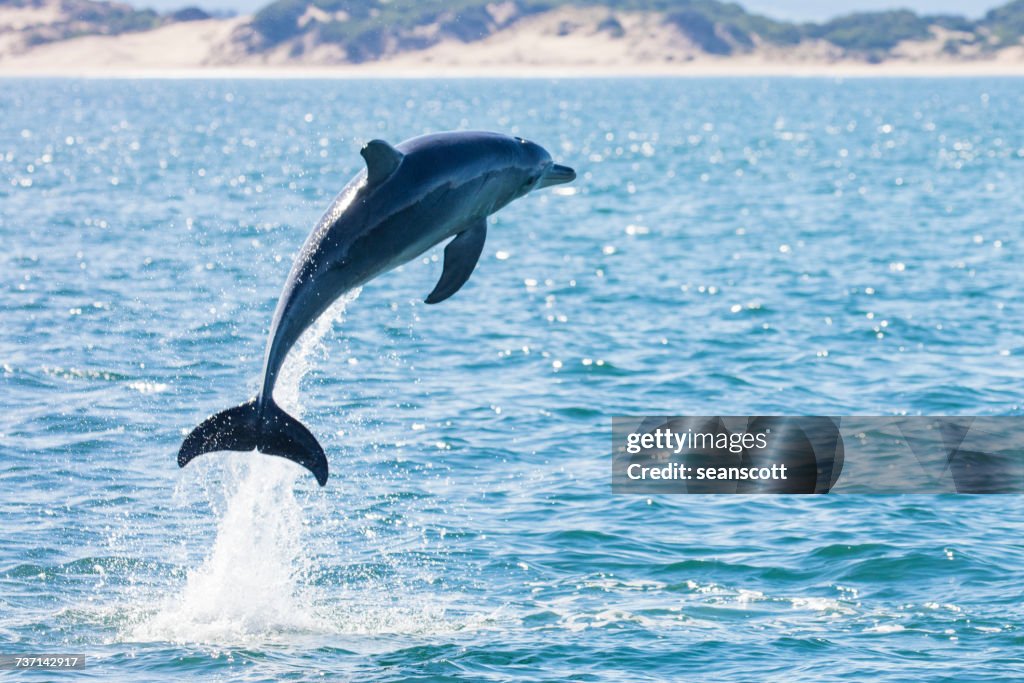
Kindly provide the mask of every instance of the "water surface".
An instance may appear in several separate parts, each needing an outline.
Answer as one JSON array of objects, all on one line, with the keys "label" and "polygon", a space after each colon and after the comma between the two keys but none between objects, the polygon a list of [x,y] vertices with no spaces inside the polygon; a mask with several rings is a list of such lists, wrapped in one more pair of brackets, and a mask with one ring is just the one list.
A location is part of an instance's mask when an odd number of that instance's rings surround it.
[{"label": "water surface", "polygon": [[[95,677],[145,681],[197,676],[210,680],[787,680],[1018,680],[1023,674],[1021,497],[612,497],[609,476],[611,414],[1020,414],[1024,347],[1021,217],[1024,213],[1024,91],[1019,80],[666,79],[605,81],[5,81],[0,89],[0,302],[5,330],[0,337],[0,646],[3,652],[83,652]],[[439,250],[373,282],[323,322],[277,392],[283,405],[301,414],[329,452],[333,477],[326,488],[284,460],[246,454],[207,455],[180,471],[173,460],[183,435],[204,417],[255,394],[269,319],[295,251],[332,197],[360,167],[360,144],[453,128],[493,129],[534,139],[580,173],[576,183],[529,196],[497,214],[478,270],[463,291],[437,307],[421,304],[440,274]]]}]

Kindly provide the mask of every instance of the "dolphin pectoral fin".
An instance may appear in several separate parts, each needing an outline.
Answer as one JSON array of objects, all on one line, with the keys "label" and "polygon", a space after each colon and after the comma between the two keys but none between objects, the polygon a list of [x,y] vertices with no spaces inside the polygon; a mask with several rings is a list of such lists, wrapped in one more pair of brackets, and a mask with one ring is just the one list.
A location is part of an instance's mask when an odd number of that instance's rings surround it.
[{"label": "dolphin pectoral fin", "polygon": [[403,158],[402,153],[385,141],[376,139],[367,143],[360,151],[367,164],[367,184],[371,185],[379,183],[387,179],[397,169]]},{"label": "dolphin pectoral fin", "polygon": [[479,259],[486,237],[486,216],[476,221],[468,228],[459,233],[445,248],[443,272],[436,286],[424,301],[428,304],[435,304],[447,299],[459,290],[469,278]]}]

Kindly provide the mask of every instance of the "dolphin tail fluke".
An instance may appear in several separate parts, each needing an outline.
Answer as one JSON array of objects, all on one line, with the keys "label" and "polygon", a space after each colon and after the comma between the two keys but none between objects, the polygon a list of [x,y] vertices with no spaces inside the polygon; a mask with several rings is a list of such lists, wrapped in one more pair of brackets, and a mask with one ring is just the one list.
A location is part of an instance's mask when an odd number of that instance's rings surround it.
[{"label": "dolphin tail fluke", "polygon": [[310,470],[320,485],[324,487],[328,478],[328,462],[324,451],[312,433],[300,422],[281,409],[272,399],[267,399],[264,404],[258,449],[262,453],[284,457]]},{"label": "dolphin tail fluke", "polygon": [[324,451],[310,431],[296,419],[289,415],[270,399],[264,399],[262,407],[254,400],[213,415],[198,426],[186,437],[178,453],[178,464],[182,468],[197,456],[205,453],[224,450],[243,451],[257,450],[262,453],[284,457],[310,470],[320,485],[325,485],[328,478],[328,464]]}]

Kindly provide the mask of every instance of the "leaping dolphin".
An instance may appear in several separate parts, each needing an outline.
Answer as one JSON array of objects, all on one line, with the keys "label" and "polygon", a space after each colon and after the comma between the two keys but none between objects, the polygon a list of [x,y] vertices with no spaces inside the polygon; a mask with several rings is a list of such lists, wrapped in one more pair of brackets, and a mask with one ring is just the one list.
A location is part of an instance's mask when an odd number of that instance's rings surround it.
[{"label": "leaping dolphin", "polygon": [[443,273],[425,302],[432,305],[449,298],[465,284],[477,263],[485,241],[487,217],[530,191],[575,180],[575,170],[553,163],[550,154],[539,145],[520,138],[489,132],[446,132],[417,137],[393,146],[382,140],[372,140],[360,150],[367,167],[348,182],[309,235],[294,262],[276,307],[266,349],[262,385],[258,395],[248,402],[216,414],[201,423],[185,439],[177,455],[180,468],[202,453],[224,450],[252,451],[285,457],[309,469],[321,486],[326,484],[329,468],[325,452],[311,432],[274,402],[273,388],[289,351],[308,327],[341,295],[418,256],[444,240],[454,237],[445,247]]}]

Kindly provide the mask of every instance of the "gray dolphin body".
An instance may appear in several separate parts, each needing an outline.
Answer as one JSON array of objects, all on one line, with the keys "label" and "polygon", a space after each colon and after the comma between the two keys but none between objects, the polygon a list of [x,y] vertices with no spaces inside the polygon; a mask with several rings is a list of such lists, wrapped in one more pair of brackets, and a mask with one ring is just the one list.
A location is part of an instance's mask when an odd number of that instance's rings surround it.
[{"label": "gray dolphin body", "polygon": [[381,140],[371,141],[360,151],[368,166],[346,185],[310,234],[294,262],[276,308],[266,350],[262,387],[255,399],[207,418],[186,437],[177,456],[181,468],[201,453],[224,450],[251,451],[285,457],[309,469],[322,487],[329,477],[326,454],[310,431],[275,404],[272,391],[289,351],[308,327],[341,295],[418,256],[448,238],[455,237],[445,248],[443,274],[425,302],[433,305],[451,296],[467,281],[480,256],[485,241],[487,216],[535,189],[573,181],[575,171],[553,163],[547,151],[532,142],[489,132],[448,132],[413,138],[394,147]]}]

